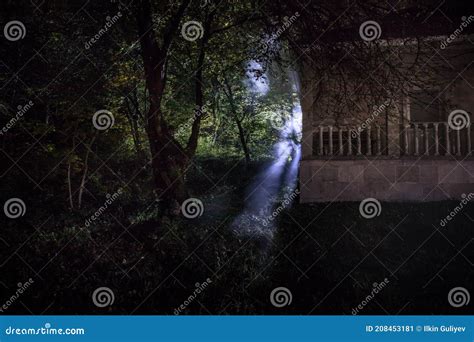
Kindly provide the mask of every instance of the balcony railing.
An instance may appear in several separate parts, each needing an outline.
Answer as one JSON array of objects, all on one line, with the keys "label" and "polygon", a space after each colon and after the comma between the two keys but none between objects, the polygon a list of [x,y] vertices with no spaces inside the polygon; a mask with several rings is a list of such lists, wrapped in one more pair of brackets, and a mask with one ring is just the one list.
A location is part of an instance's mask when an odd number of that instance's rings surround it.
[{"label": "balcony railing", "polygon": [[471,130],[469,126],[459,130],[453,130],[447,122],[422,122],[418,123],[412,123],[408,125],[400,127],[402,145],[401,152],[403,155],[422,156],[468,156],[472,155],[471,135]]},{"label": "balcony railing", "polygon": [[314,127],[313,134],[313,155],[320,156],[360,156],[365,155],[370,156],[387,154],[387,150],[386,133],[381,126],[368,127],[362,131],[355,128],[346,126],[341,127],[329,125]]},{"label": "balcony railing", "polygon": [[472,156],[471,133],[471,128],[467,127],[460,130],[454,130],[445,122],[420,122],[399,126],[398,133],[396,126],[391,126],[394,132],[386,132],[386,126],[374,125],[362,128],[344,126],[322,125],[315,127],[312,132],[312,155],[321,157],[344,156],[380,156],[384,155],[419,156]]}]

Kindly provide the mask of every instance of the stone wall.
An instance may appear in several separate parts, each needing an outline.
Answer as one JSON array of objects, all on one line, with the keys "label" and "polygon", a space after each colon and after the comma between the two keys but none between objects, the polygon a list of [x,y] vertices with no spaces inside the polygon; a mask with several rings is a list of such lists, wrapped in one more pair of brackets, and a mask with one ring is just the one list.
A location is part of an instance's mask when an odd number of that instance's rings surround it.
[{"label": "stone wall", "polygon": [[462,161],[458,160],[434,159],[393,159],[327,160],[314,159],[310,160],[302,160],[300,170],[300,202],[360,201],[371,196],[381,201],[436,201],[452,199],[461,199],[462,194],[474,193],[474,160],[470,159]]},{"label": "stone wall", "polygon": [[[472,41],[474,35],[464,40],[460,37],[446,49],[436,51],[430,48],[427,53],[434,55],[430,60],[430,64],[423,64],[423,70],[431,77],[426,77],[426,85],[417,77],[416,87],[412,87],[412,82],[406,82],[409,86],[398,93],[391,94],[390,98],[374,99],[373,103],[358,103],[357,93],[362,91],[340,93],[340,87],[332,87],[333,77],[325,78],[316,73],[316,69],[311,65],[301,65],[299,73],[301,81],[301,88],[300,97],[303,115],[302,144],[302,154],[303,158],[309,159],[318,154],[313,150],[315,129],[321,125],[346,126],[358,127],[373,115],[374,111],[368,108],[379,108],[385,101],[390,100],[389,104],[384,112],[379,114],[373,124],[377,124],[385,130],[388,137],[387,155],[397,157],[401,154],[400,150],[404,143],[400,138],[400,123],[404,126],[412,122],[412,105],[416,103],[424,107],[428,107],[426,103],[413,96],[417,91],[436,95],[432,102],[433,106],[441,106],[440,110],[444,119],[433,118],[427,121],[447,121],[449,114],[454,110],[464,110],[470,115],[470,121],[474,123],[474,64],[472,60]],[[343,115],[335,109],[334,98],[349,96],[351,106]],[[407,67],[411,65],[418,53],[410,53],[415,45],[410,46],[404,55],[406,59]],[[358,78],[354,80],[343,78],[343,83],[348,83],[348,88],[357,87],[361,83]],[[429,74],[432,70],[437,70],[433,75]],[[399,45],[394,48],[400,50]],[[471,123],[471,131],[474,132],[473,128]],[[329,101],[330,105],[324,105]],[[357,106],[351,105],[357,102]],[[339,60],[336,65],[340,64]]]}]

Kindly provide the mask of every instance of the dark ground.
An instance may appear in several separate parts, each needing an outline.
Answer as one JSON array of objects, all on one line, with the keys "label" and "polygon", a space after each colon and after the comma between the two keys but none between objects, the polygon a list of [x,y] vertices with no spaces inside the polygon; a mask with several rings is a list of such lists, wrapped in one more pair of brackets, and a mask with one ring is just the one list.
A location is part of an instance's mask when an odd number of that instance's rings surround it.
[{"label": "dark ground", "polygon": [[[157,225],[156,206],[140,194],[131,198],[121,198],[102,216],[99,224],[82,229],[84,218],[104,201],[99,200],[81,212],[64,213],[45,200],[41,211],[16,220],[2,221],[0,237],[1,302],[5,302],[17,290],[17,284],[31,278],[35,281],[4,314],[171,314],[193,293],[196,283],[202,283],[208,278],[213,282],[185,309],[184,314],[348,314],[371,293],[374,284],[388,279],[389,283],[361,310],[359,314],[473,314],[472,304],[459,308],[450,307],[447,298],[449,290],[460,285],[473,293],[474,275],[473,271],[474,251],[473,231],[474,204],[465,208],[444,228],[439,223],[459,202],[409,204],[382,203],[381,216],[368,220],[359,215],[358,203],[296,204],[278,217],[278,227],[272,239],[260,236],[245,236],[232,233],[231,224],[241,211],[246,187],[255,171],[240,164],[229,172],[231,161],[206,160],[192,170],[189,179],[193,196],[201,199],[206,207],[203,216],[194,220],[181,219]],[[106,308],[96,308],[91,299],[93,291],[102,285],[111,288],[116,296],[113,305]],[[289,306],[277,308],[270,303],[269,297],[272,290],[280,285],[290,289],[293,299]]]}]

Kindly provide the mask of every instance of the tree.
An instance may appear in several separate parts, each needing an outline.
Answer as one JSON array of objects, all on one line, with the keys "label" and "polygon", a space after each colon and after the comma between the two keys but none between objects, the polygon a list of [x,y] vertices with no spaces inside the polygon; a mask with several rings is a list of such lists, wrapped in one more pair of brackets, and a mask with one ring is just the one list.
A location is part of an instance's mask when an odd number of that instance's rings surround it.
[{"label": "tree", "polygon": [[[137,21],[139,38],[149,99],[149,109],[146,114],[145,121],[151,155],[151,162],[155,185],[155,189],[166,210],[173,209],[177,202],[186,199],[186,191],[184,185],[183,167],[186,163],[186,152],[174,138],[164,117],[162,110],[162,100],[166,85],[168,61],[171,45],[179,28],[179,24],[191,0],[184,0],[163,26],[159,42],[155,36],[153,17],[153,10],[149,0],[140,0],[137,5]],[[172,5],[167,4],[162,10],[167,11],[173,11]]]},{"label": "tree", "polygon": [[[189,5],[189,0],[182,1],[177,7],[172,3],[161,3],[160,13],[172,13],[162,17],[159,23],[155,25],[153,19],[153,8],[149,0],[140,0],[137,7],[137,24],[145,75],[146,85],[149,96],[149,109],[145,118],[151,154],[151,160],[156,192],[161,201],[166,212],[173,212],[187,196],[187,192],[185,184],[185,174],[191,160],[197,149],[201,122],[203,115],[193,115],[190,135],[186,145],[182,145],[174,136],[174,127],[171,126],[165,113],[163,100],[166,95],[170,56],[179,31],[180,23],[184,17]],[[241,28],[245,23],[255,21],[248,18],[248,13],[251,9],[246,2],[239,4],[233,4],[225,3],[205,8],[201,26],[193,29],[202,30],[200,39],[195,56],[197,61],[192,71],[194,82],[194,106],[201,114],[205,103],[205,74],[210,66],[206,61],[208,52],[215,49],[222,53],[222,47],[224,39],[229,38],[228,31],[237,29],[239,33],[244,32]],[[249,50],[243,49],[237,57],[241,60],[247,60]],[[222,55],[218,56],[214,50],[212,59],[223,61]],[[227,60],[217,68],[221,70],[230,64]],[[248,34],[244,34],[244,38],[234,34],[235,40],[243,41]],[[241,14],[230,20],[228,15],[232,12]],[[186,49],[177,43],[175,49]],[[230,62],[235,64],[235,58],[231,58]],[[218,16],[220,21],[214,21]],[[222,13],[216,14],[219,9]],[[183,25],[182,30],[187,29]]]}]

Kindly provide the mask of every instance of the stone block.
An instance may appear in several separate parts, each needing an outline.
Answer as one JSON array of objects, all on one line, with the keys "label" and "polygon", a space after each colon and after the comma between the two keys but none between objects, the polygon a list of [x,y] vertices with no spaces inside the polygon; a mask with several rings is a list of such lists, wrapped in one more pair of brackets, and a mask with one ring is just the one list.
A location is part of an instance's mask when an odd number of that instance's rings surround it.
[{"label": "stone block", "polygon": [[455,161],[447,162],[443,161],[443,162],[438,168],[438,183],[445,183],[449,184],[466,182],[466,180],[470,179],[470,176],[466,169],[460,165]]},{"label": "stone block", "polygon": [[312,181],[311,176],[311,167],[309,163],[305,161],[302,161],[300,165],[300,181],[303,185],[304,184]]},{"label": "stone block", "polygon": [[371,164],[370,165],[367,161],[367,165],[364,169],[364,180],[367,182],[384,180],[389,182],[393,182],[396,180],[395,173],[395,169],[390,161],[379,161]]},{"label": "stone block", "polygon": [[387,199],[390,192],[392,188],[392,184],[384,179],[379,179],[381,180],[372,181],[361,184],[360,189],[360,195],[361,199],[367,198],[369,197],[373,197],[379,200],[383,200]]},{"label": "stone block", "polygon": [[420,180],[420,167],[417,165],[403,165],[401,166],[397,166],[396,168],[396,172],[397,182],[419,182]]},{"label": "stone block", "polygon": [[423,187],[423,191],[422,200],[427,202],[432,201],[440,201],[447,200],[451,199],[451,198],[448,193],[447,193],[437,186],[433,184],[429,185],[424,185]]},{"label": "stone block", "polygon": [[339,167],[337,167],[326,165],[327,166],[323,166],[313,174],[313,177],[317,177],[318,179],[322,181],[329,182],[337,181],[338,177]]},{"label": "stone block", "polygon": [[[372,161],[374,165],[365,160],[314,160],[301,162],[300,179],[301,183],[306,185],[301,185],[301,202],[360,201],[368,197],[374,197],[381,201],[437,201],[449,199],[461,199],[462,194],[474,193],[474,180],[469,170],[474,170],[474,160],[461,161],[462,166],[458,165],[459,161],[449,160],[400,160],[382,160]],[[444,182],[438,183],[444,177]],[[359,175],[362,171],[364,175]]]},{"label": "stone block", "polygon": [[420,173],[419,174],[419,179],[420,183],[435,184],[439,183],[438,182],[438,166],[434,163],[424,163],[419,166]]},{"label": "stone block", "polygon": [[364,171],[364,169],[362,165],[349,162],[347,162],[344,166],[339,169],[338,178],[339,181],[344,182],[348,182],[359,181],[363,179]]},{"label": "stone block", "polygon": [[405,183],[396,183],[389,192],[388,199],[392,201],[420,201],[424,198],[422,196],[423,194],[423,187],[421,184]]},{"label": "stone block", "polygon": [[474,183],[459,183],[457,184],[441,184],[440,187],[441,187],[453,198],[461,199],[463,194],[467,195],[470,193],[474,193]]}]

